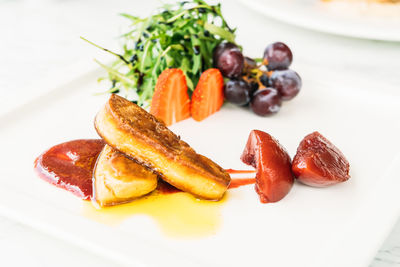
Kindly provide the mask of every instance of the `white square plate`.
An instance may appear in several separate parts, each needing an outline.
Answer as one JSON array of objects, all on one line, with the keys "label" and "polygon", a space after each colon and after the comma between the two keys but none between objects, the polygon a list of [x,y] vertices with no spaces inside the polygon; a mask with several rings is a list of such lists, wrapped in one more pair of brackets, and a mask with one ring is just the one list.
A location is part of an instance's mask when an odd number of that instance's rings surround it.
[{"label": "white square plate", "polygon": [[93,118],[108,96],[93,96],[93,92],[99,91],[96,79],[101,73],[97,72],[86,75],[39,98],[12,112],[0,117],[1,170],[0,181],[0,213],[88,249],[121,263],[137,266],[312,266],[358,267],[367,266],[397,218],[400,210],[398,189],[400,184],[397,168],[400,164],[399,148],[400,144],[400,97],[381,94],[372,90],[373,85],[340,81],[333,76],[314,75],[319,71],[305,66],[298,66],[297,70],[303,77],[304,86],[299,96],[284,105],[277,115],[265,118],[257,116],[247,109],[226,105],[219,112],[200,123],[189,119],[172,126],[173,130],[199,152],[211,158],[225,168],[246,168],[239,159],[251,129],[259,129],[274,135],[293,157],[300,140],[307,134],[317,129],[343,151],[350,163],[352,177],[348,182],[325,189],[312,188],[296,183],[288,196],[277,204],[260,204],[252,185],[232,190],[218,212],[221,220],[213,233],[202,236],[183,238],[166,235],[154,220],[145,216],[134,216],[112,225],[90,217],[85,214],[88,205],[67,192],[54,187],[37,178],[33,170],[33,160],[44,150],[56,144],[73,139],[98,137],[93,128]]}]

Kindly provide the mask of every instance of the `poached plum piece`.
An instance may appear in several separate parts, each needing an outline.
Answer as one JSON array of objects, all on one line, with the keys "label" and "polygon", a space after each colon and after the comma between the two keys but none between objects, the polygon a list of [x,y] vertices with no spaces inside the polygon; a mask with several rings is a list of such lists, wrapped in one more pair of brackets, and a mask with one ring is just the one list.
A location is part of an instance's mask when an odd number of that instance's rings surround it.
[{"label": "poached plum piece", "polygon": [[277,140],[267,133],[257,130],[253,130],[250,134],[245,148],[241,158],[243,162],[256,168],[256,180],[255,189],[259,196],[262,203],[270,203],[279,201],[287,195],[291,189],[294,182],[294,177],[291,168],[291,161],[290,157],[284,148],[279,143]]},{"label": "poached plum piece", "polygon": [[325,187],[346,181],[350,178],[349,171],[349,163],[341,151],[328,140],[318,132],[313,132],[305,137],[300,143],[293,161],[292,168],[294,174],[299,181],[307,185],[317,187]]}]

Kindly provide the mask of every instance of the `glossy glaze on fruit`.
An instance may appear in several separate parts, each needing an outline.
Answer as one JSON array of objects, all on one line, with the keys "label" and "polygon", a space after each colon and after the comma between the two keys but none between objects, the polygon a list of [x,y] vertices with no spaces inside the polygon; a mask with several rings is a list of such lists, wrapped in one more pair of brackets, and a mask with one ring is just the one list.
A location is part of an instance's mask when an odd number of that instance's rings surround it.
[{"label": "glossy glaze on fruit", "polygon": [[257,169],[256,178],[256,183],[255,190],[259,195],[261,203],[277,202],[286,196],[291,189],[294,182],[294,179],[291,168],[291,161],[290,157],[284,148],[270,135],[264,132],[257,130],[253,130],[250,134],[245,148],[241,158],[244,163],[252,166]]},{"label": "glossy glaze on fruit", "polygon": [[325,187],[346,181],[350,178],[349,171],[349,163],[341,151],[328,140],[318,132],[313,132],[305,137],[301,142],[297,150],[297,152],[293,160],[292,170],[298,180],[305,184],[316,187]]}]

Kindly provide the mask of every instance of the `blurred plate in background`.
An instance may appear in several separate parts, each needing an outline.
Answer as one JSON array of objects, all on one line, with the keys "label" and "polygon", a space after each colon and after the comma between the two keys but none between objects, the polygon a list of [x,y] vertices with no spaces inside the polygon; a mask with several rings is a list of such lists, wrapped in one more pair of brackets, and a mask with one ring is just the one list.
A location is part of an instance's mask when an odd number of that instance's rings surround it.
[{"label": "blurred plate in background", "polygon": [[364,3],[357,1],[331,1],[327,2],[320,0],[282,0],[278,1],[270,0],[237,0],[244,5],[267,16],[290,24],[309,29],[328,33],[352,37],[388,41],[400,42],[400,4],[388,4]]}]

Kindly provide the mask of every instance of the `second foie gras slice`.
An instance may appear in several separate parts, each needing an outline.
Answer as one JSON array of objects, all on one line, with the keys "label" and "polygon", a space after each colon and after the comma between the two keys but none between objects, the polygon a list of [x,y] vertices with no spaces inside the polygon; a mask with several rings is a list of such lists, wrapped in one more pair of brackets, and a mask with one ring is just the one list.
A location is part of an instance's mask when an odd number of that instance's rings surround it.
[{"label": "second foie gras slice", "polygon": [[92,201],[96,204],[103,207],[115,205],[128,202],[134,199],[145,195],[156,189],[158,180],[157,174],[127,157],[113,148],[107,145],[105,145],[99,156],[94,170],[93,179],[93,196]]},{"label": "second foie gras slice", "polygon": [[196,153],[188,144],[183,141],[165,126],[166,125],[138,106],[123,98],[116,95],[112,95],[104,107],[97,115],[95,119],[95,126],[97,131],[107,143],[123,153],[140,161],[161,174],[163,179],[169,183],[182,190],[188,192],[205,199],[216,200],[222,198],[230,182],[230,177],[227,172],[211,160],[206,157]]}]

